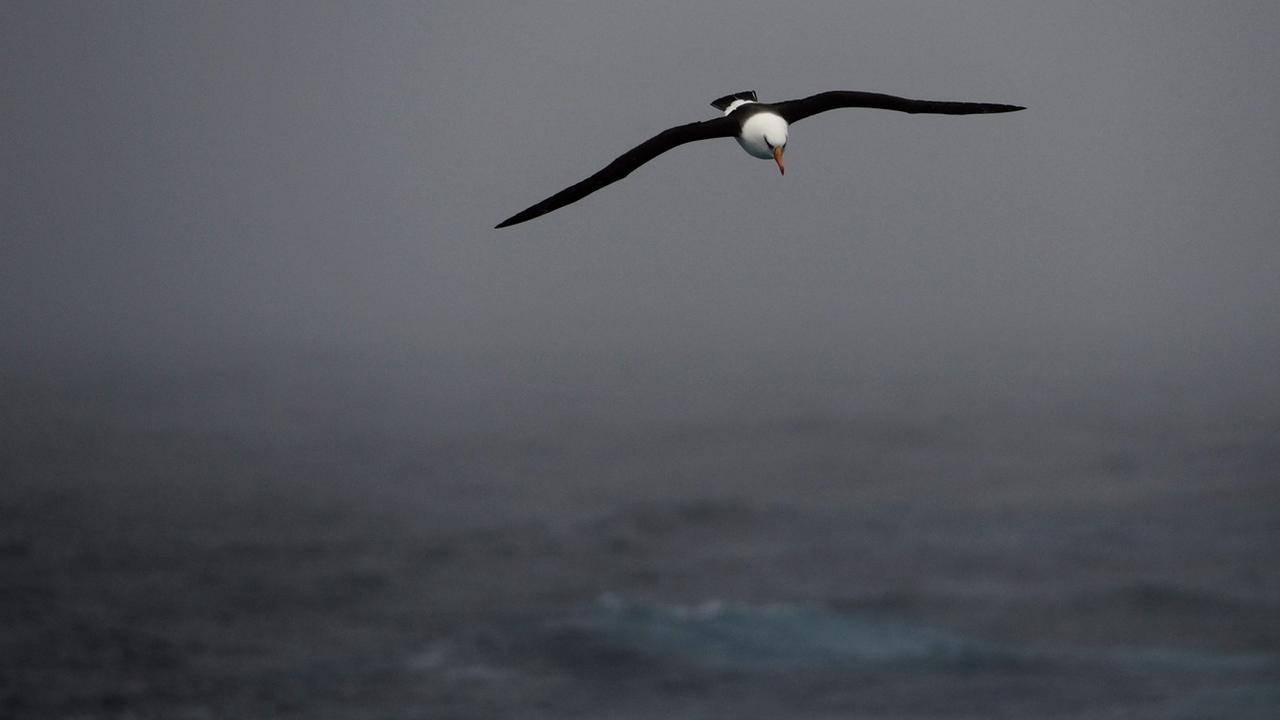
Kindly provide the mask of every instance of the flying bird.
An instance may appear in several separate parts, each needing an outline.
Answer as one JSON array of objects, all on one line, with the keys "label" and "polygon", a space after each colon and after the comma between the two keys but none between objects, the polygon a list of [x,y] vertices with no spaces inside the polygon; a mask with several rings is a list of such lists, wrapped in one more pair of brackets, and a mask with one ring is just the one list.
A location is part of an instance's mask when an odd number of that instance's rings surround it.
[{"label": "flying bird", "polygon": [[774,103],[759,103],[755,91],[745,91],[724,96],[711,102],[711,106],[723,112],[723,117],[681,125],[667,129],[621,155],[600,171],[499,223],[495,228],[503,228],[528,221],[577,201],[598,190],[623,178],[642,165],[669,150],[694,141],[733,136],[747,153],[757,158],[774,160],[781,174],[785,174],[783,155],[787,144],[789,125],[816,114],[840,108],[875,108],[910,113],[961,115],[1011,112],[1026,109],[1022,106],[987,103],[916,100],[876,93],[852,91],[828,91],[800,99]]}]

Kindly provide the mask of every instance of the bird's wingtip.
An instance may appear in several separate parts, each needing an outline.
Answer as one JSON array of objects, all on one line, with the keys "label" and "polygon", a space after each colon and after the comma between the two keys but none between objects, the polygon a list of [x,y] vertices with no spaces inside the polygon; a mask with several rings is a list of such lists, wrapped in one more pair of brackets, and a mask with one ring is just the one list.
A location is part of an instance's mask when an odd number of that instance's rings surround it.
[{"label": "bird's wingtip", "polygon": [[494,229],[500,229],[525,222],[545,214],[546,211],[535,211],[535,208],[529,208],[510,217],[496,225]]}]

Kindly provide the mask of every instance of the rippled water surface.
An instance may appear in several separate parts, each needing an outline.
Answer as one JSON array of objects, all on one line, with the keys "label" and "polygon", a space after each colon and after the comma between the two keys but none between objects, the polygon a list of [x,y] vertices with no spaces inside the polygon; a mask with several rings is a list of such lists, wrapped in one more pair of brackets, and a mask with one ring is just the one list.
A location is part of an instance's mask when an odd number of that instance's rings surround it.
[{"label": "rippled water surface", "polygon": [[1280,417],[1265,409],[1090,408],[1087,403],[935,410],[915,407],[624,418],[552,396],[538,413],[497,402],[481,407],[356,384],[234,377],[151,382],[94,380],[72,385],[5,379],[0,509],[0,717],[652,718],[995,717],[1273,718],[1280,712],[1280,453]]}]

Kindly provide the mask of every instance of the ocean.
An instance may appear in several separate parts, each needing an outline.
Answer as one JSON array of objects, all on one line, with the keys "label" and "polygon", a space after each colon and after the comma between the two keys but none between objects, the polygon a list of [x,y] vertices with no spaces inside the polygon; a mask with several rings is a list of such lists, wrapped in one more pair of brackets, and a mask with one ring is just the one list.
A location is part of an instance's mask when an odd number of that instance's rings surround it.
[{"label": "ocean", "polygon": [[275,369],[0,376],[0,717],[35,718],[1275,718],[1280,710],[1280,410],[1263,403],[1190,404],[1154,390],[984,402],[903,402],[835,382],[802,400],[742,392],[734,406],[681,406],[638,385],[630,395],[595,393],[564,378],[542,383],[472,383],[456,368],[429,391],[396,375],[345,366],[316,373]]}]

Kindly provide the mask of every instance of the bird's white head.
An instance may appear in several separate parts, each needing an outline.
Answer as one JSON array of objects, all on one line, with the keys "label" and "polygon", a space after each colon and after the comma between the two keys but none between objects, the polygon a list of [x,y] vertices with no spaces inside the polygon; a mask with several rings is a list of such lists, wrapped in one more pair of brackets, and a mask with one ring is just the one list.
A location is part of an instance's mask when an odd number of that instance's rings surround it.
[{"label": "bird's white head", "polygon": [[757,158],[775,160],[781,173],[785,174],[783,155],[788,139],[789,124],[781,116],[771,112],[758,112],[747,119],[743,124],[741,134],[736,138],[745,151]]}]

